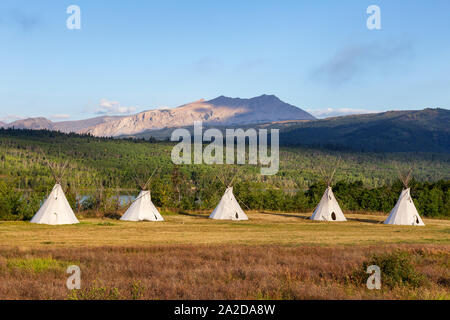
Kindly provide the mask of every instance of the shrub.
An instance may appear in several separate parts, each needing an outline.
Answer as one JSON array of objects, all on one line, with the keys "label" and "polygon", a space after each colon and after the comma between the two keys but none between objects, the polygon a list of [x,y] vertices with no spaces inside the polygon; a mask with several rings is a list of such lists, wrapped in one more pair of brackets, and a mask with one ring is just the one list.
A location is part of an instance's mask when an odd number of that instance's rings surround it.
[{"label": "shrub", "polygon": [[369,276],[366,272],[368,266],[375,265],[379,267],[381,272],[381,281],[382,285],[391,289],[398,286],[410,286],[416,288],[424,284],[425,280],[424,276],[416,271],[411,261],[410,255],[405,252],[398,251],[390,253],[376,254],[371,256],[369,260],[363,263],[362,267],[355,271],[351,278],[359,284],[365,284]]},{"label": "shrub", "polygon": [[71,290],[68,295],[67,299],[72,300],[118,300],[123,298],[120,293],[119,289],[115,287],[102,286],[98,286],[96,281],[94,281],[93,285],[89,288],[77,290]]},{"label": "shrub", "polygon": [[11,184],[8,184],[4,182],[0,182],[0,220],[18,220],[20,216],[21,193],[15,191]]}]

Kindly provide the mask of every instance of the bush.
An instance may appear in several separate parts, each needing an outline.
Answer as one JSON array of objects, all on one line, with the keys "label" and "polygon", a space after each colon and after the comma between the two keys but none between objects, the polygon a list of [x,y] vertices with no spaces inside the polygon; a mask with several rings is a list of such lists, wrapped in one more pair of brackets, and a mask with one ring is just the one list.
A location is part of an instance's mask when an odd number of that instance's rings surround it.
[{"label": "bush", "polygon": [[24,195],[21,199],[20,208],[20,219],[26,221],[30,220],[37,212],[41,206],[42,204],[43,199],[45,198],[45,194],[38,192],[33,192],[25,196]]},{"label": "bush", "polygon": [[21,193],[15,191],[11,185],[1,181],[0,186],[0,220],[18,220],[20,215]]},{"label": "bush", "polygon": [[351,278],[359,284],[365,284],[369,276],[366,272],[368,266],[375,265],[379,267],[381,271],[381,285],[391,289],[398,286],[410,286],[416,288],[424,284],[425,280],[424,276],[416,271],[411,261],[410,255],[405,252],[396,251],[392,253],[376,254],[372,256],[369,260],[363,263],[362,267],[355,271]]},{"label": "bush", "polygon": [[85,198],[81,200],[80,199],[81,205],[82,211],[93,210],[97,207],[97,199],[93,196],[89,196]]}]

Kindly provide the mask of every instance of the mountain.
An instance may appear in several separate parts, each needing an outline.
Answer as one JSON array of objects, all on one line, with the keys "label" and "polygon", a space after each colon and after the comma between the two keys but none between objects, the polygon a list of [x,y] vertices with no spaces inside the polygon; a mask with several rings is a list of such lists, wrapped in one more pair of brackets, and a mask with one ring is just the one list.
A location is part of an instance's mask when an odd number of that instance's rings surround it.
[{"label": "mountain", "polygon": [[218,108],[223,107],[234,108],[238,109],[243,108],[247,111],[243,113],[237,113],[234,118],[228,119],[228,123],[238,124],[259,123],[265,123],[277,121],[294,120],[313,120],[316,118],[304,110],[284,102],[274,95],[264,95],[250,99],[231,98],[223,96],[217,98],[206,102]]},{"label": "mountain", "polygon": [[16,121],[5,126],[9,128],[13,127],[19,129],[48,129],[68,133],[72,132],[105,137],[115,137],[123,135],[135,135],[150,130],[188,126],[192,125],[196,121],[202,121],[206,124],[215,125],[232,125],[255,124],[274,121],[291,120],[314,120],[313,116],[301,109],[286,103],[273,95],[264,95],[249,99],[232,98],[221,96],[209,101],[200,100],[171,109],[163,109],[146,111],[130,116],[108,116],[76,121],[53,122],[45,118],[33,118]]},{"label": "mountain", "polygon": [[101,124],[117,120],[123,118],[119,116],[104,116],[83,120],[71,121],[53,122],[47,119],[42,117],[36,118],[30,118],[22,120],[18,120],[8,124],[4,124],[4,128],[28,129],[37,130],[44,129],[64,132],[67,133],[73,132],[77,133],[88,128]]},{"label": "mountain", "polygon": [[11,123],[6,126],[7,128],[11,128],[13,127],[17,129],[30,129],[34,130],[47,129],[51,130],[52,128],[52,122],[49,120],[45,118],[41,117],[37,118],[31,118],[20,120],[15,121]]},{"label": "mountain", "polygon": [[64,132],[80,132],[87,129],[98,125],[115,121],[124,118],[124,116],[103,116],[99,117],[83,120],[73,121],[69,121],[55,122],[53,126],[53,130],[56,130]]},{"label": "mountain", "polygon": [[[343,150],[375,152],[439,152],[450,153],[450,110],[442,109],[427,109],[415,111],[392,111],[375,114],[354,115],[330,118],[321,120],[281,121],[259,124],[251,124],[235,126],[213,126],[224,133],[227,128],[239,127],[245,130],[249,128],[262,129],[280,129],[280,145],[316,147]],[[152,137],[158,140],[164,140],[170,138],[172,131],[176,128],[165,128],[160,130],[149,130],[131,136],[135,138],[148,138]],[[185,126],[184,128],[192,132],[192,126]],[[209,127],[205,124],[204,131]],[[122,136],[126,138],[130,136]]]},{"label": "mountain", "polygon": [[429,109],[409,111],[392,111],[375,114],[353,115],[318,120],[303,110],[284,102],[272,95],[264,95],[249,99],[231,98],[222,96],[208,101],[201,100],[183,105],[176,108],[145,111],[131,116],[108,117],[108,116],[76,121],[53,122],[44,118],[35,118],[16,121],[5,126],[21,129],[40,129],[57,130],[63,132],[88,133],[96,136],[125,138],[125,137],[167,139],[175,128],[192,128],[194,121],[203,121],[204,128],[215,127],[223,131],[227,128],[276,128],[280,129],[280,144],[285,145],[296,145],[371,152],[450,152],[450,110],[442,109]]},{"label": "mountain", "polygon": [[288,127],[280,133],[280,140],[283,145],[320,146],[324,147],[339,148],[357,151],[410,152],[450,152],[450,110],[436,108],[413,111],[392,111],[375,114],[354,115],[300,123]]},{"label": "mountain", "polygon": [[[226,129],[243,129],[244,131],[250,129],[257,129],[255,130],[264,129],[279,129],[280,132],[298,124],[302,122],[307,122],[312,120],[291,120],[287,121],[279,121],[273,122],[252,124],[230,125],[203,124],[203,130],[208,130],[206,129],[212,128],[220,130],[225,137]],[[148,139],[152,138],[158,140],[166,140],[170,138],[172,133],[175,129],[181,128],[188,130],[193,136],[193,127],[191,124],[190,126],[176,127],[165,128],[156,130],[147,130],[137,134],[129,135],[121,135],[116,138],[127,138]]]},{"label": "mountain", "polygon": [[6,123],[5,123],[1,121],[0,122],[0,128],[5,127],[6,127]]},{"label": "mountain", "polygon": [[222,96],[208,101],[201,100],[172,109],[151,110],[110,122],[94,126],[85,130],[79,131],[82,133],[88,133],[97,136],[111,136],[132,135],[141,133],[147,130],[157,130],[165,128],[181,127],[191,125],[196,121],[203,121],[204,124],[215,125],[235,125],[264,123],[266,122],[288,120],[311,120],[315,119],[313,116],[301,109],[286,103],[282,101],[274,95],[263,95],[250,99],[230,98]]}]

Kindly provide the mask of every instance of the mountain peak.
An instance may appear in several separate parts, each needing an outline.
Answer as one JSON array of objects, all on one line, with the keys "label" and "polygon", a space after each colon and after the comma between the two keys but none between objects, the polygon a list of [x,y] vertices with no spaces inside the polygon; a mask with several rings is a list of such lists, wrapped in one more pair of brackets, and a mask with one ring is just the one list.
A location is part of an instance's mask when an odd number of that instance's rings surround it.
[{"label": "mountain peak", "polygon": [[264,94],[262,95],[254,98],[252,99],[267,101],[277,101],[275,102],[282,101],[275,95],[271,94],[271,95]]},{"label": "mountain peak", "polygon": [[46,129],[67,132],[88,133],[98,136],[115,136],[136,134],[148,130],[157,130],[163,128],[190,126],[197,121],[202,121],[208,124],[236,126],[251,124],[269,123],[278,121],[295,120],[314,120],[313,116],[301,109],[282,101],[274,95],[263,95],[248,99],[227,97],[222,95],[209,101],[199,100],[181,106],[177,108],[151,110],[128,116],[114,117],[103,117],[76,121],[52,122],[44,118],[36,118],[20,120],[10,124],[6,127],[34,129]]},{"label": "mountain peak", "polygon": [[206,102],[215,105],[231,103],[235,103],[239,102],[241,103],[245,102],[264,101],[268,102],[269,101],[277,101],[275,102],[281,101],[277,96],[273,95],[262,94],[262,95],[256,97],[250,98],[243,98],[235,97],[237,98],[228,97],[223,95],[219,96],[218,97],[208,101]]},{"label": "mountain peak", "polygon": [[[258,119],[255,123],[259,123],[264,121],[268,122],[290,120],[314,120],[315,117],[303,110],[299,108],[284,102],[274,95],[263,94],[259,96],[251,98],[232,98],[224,96],[223,95],[205,102],[216,107],[227,107],[233,109],[244,109],[251,113],[255,120]],[[251,119],[247,119],[246,121],[251,121]]]},{"label": "mountain peak", "polygon": [[49,120],[43,117],[37,117],[35,118],[31,118],[19,120],[13,122],[7,125],[7,127],[13,127],[19,129],[51,129],[53,124],[52,121]]},{"label": "mountain peak", "polygon": [[267,95],[269,94],[263,94],[257,97],[254,98],[273,98],[280,99],[275,95],[271,94]]}]

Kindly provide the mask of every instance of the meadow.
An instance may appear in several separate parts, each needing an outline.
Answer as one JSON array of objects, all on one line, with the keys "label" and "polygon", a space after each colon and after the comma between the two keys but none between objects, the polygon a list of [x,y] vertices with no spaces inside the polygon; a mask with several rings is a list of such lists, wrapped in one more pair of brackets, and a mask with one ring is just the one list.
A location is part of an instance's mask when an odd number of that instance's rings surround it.
[{"label": "meadow", "polygon": [[323,171],[329,173],[338,165],[333,183],[334,193],[343,209],[350,210],[389,212],[395,204],[403,186],[398,178],[398,170],[413,168],[413,179],[411,183],[411,193],[420,214],[431,217],[450,217],[450,159],[448,154],[420,153],[361,153],[297,147],[281,147],[280,152],[280,171],[274,176],[261,176],[259,166],[247,165],[174,165],[169,156],[174,143],[139,140],[126,140],[106,139],[47,131],[9,130],[0,129],[0,220],[30,220],[54,185],[52,174],[47,165],[47,161],[61,164],[67,161],[68,165],[63,181],[63,187],[70,203],[77,213],[86,210],[94,210],[108,216],[118,211],[121,205],[116,199],[121,196],[136,196],[139,190],[136,179],[146,180],[155,168],[159,168],[150,185],[153,203],[161,208],[187,210],[212,210],[217,204],[225,189],[223,182],[238,173],[234,183],[234,191],[245,210],[270,210],[290,212],[308,212],[314,209],[321,197],[326,186]]},{"label": "meadow", "polygon": [[[280,151],[280,172],[274,176],[261,176],[257,166],[240,166],[172,165],[170,158],[171,143],[154,141],[101,139],[88,136],[66,135],[54,131],[0,130],[0,299],[446,299],[450,299],[450,160],[448,154],[418,153],[356,153],[332,150],[295,147],[283,147]],[[58,226],[36,225],[29,222],[55,183],[46,164],[48,160],[57,163],[68,161],[68,169],[63,181],[63,189],[81,224]],[[166,219],[163,223],[118,221],[128,204],[118,202],[119,197],[136,195],[139,190],[134,178],[145,177],[156,167],[160,168],[151,183],[152,199]],[[397,177],[397,170],[413,167],[412,196],[426,226],[420,227],[385,225],[381,223],[395,204],[402,187]],[[325,188],[322,170],[330,171],[335,165],[340,160],[333,187],[334,192],[349,221],[342,223],[315,222],[307,219],[319,201]],[[238,222],[209,220],[208,216],[226,189],[220,179],[232,177],[237,169],[238,175],[234,184],[234,193],[251,220]],[[367,290],[365,269],[370,263],[382,267],[382,290]],[[80,266],[82,273],[82,288],[71,292],[66,287],[66,267],[74,264]]]},{"label": "meadow", "polygon": [[345,214],[349,222],[339,223],[318,222],[309,220],[309,214],[266,212],[267,213],[247,212],[250,220],[237,222],[229,221],[215,221],[208,218],[209,213],[191,212],[163,214],[165,221],[160,223],[146,222],[126,222],[113,219],[80,219],[81,224],[59,226],[35,225],[28,222],[0,222],[0,246],[13,247],[81,247],[140,245],[172,245],[176,244],[205,245],[277,245],[288,246],[311,245],[325,246],[342,245],[370,245],[403,243],[408,244],[450,244],[450,220],[425,219],[426,228],[385,225],[381,223],[386,217],[385,215]]},{"label": "meadow", "polygon": [[[349,222],[331,223],[310,221],[307,214],[267,212],[249,212],[250,221],[234,222],[209,220],[206,212],[195,211],[179,214],[165,212],[165,222],[124,222],[112,219],[82,218],[79,225],[59,226],[34,225],[27,222],[0,222],[0,298],[5,299],[378,299],[450,299],[450,220],[425,219],[426,227],[415,227],[383,225],[384,215],[353,214],[346,212]],[[365,267],[373,259],[385,266],[382,290],[368,290],[365,283],[368,276],[364,273]],[[82,273],[82,288],[71,291],[65,287],[67,266],[74,264],[80,266]]]}]

